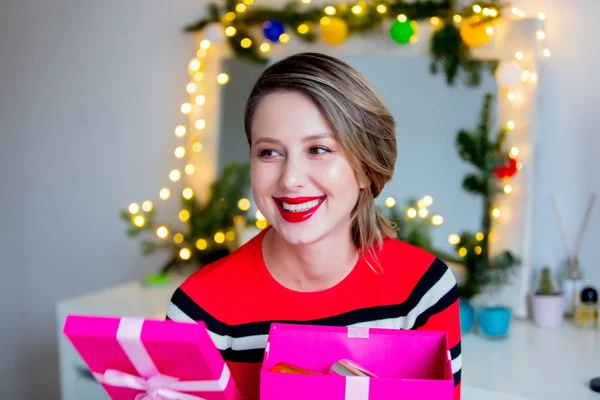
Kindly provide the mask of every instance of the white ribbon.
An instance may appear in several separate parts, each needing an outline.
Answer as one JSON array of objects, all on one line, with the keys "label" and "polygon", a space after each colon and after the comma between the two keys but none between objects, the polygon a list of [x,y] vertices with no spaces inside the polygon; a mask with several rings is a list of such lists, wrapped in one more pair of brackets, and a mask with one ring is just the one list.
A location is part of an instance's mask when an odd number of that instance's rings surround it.
[{"label": "white ribbon", "polygon": [[100,383],[111,386],[135,389],[144,392],[137,395],[135,400],[205,400],[204,398],[189,394],[180,391],[193,392],[213,392],[225,390],[230,379],[230,370],[224,362],[221,377],[217,380],[180,381],[178,378],[160,374],[155,364],[142,343],[140,338],[144,320],[137,318],[121,318],[117,334],[117,340],[139,375],[135,375],[112,369],[108,369],[104,373],[92,372],[95,379]]},{"label": "white ribbon", "polygon": [[177,390],[182,383],[188,385],[193,382],[180,382],[178,378],[168,376],[159,374],[148,379],[147,380],[138,376],[129,374],[116,370],[108,370],[103,374],[93,373],[97,381],[110,386],[128,388],[144,391],[135,397],[135,400],[206,400],[203,398],[193,395],[182,393]]},{"label": "white ribbon", "polygon": [[369,396],[370,377],[352,376],[348,376],[345,380],[345,400],[368,400]]}]

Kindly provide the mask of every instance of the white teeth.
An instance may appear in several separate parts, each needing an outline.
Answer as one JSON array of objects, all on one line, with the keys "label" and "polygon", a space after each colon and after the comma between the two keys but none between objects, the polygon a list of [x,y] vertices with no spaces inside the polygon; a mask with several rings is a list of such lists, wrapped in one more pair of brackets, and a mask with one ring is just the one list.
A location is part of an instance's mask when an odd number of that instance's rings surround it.
[{"label": "white teeth", "polygon": [[283,202],[282,203],[283,208],[286,210],[294,212],[301,212],[306,211],[316,206],[320,203],[321,199],[316,199],[318,200],[313,200],[305,203],[299,204],[290,204]]}]

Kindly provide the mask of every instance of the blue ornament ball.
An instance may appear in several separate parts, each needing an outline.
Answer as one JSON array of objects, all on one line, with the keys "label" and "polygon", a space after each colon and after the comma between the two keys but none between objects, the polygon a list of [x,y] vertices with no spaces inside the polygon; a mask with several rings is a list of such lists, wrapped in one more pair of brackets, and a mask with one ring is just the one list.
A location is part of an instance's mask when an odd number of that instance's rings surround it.
[{"label": "blue ornament ball", "polygon": [[285,32],[285,28],[284,24],[277,20],[269,20],[263,23],[263,33],[266,39],[272,42],[279,42],[279,37]]}]

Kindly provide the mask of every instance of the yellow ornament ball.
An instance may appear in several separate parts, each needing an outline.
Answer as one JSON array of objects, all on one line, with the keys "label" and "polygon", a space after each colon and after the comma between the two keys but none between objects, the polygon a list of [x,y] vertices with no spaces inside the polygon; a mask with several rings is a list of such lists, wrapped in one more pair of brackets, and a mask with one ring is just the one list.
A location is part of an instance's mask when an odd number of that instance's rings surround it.
[{"label": "yellow ornament ball", "polygon": [[480,16],[473,16],[464,21],[461,25],[460,30],[460,35],[464,43],[470,47],[484,46],[490,39],[492,37],[487,28],[493,25],[489,22],[482,22]]},{"label": "yellow ornament ball", "polygon": [[321,30],[321,36],[325,42],[331,45],[337,45],[341,44],[346,41],[349,33],[348,25],[343,19],[335,17],[323,17],[320,22]]}]

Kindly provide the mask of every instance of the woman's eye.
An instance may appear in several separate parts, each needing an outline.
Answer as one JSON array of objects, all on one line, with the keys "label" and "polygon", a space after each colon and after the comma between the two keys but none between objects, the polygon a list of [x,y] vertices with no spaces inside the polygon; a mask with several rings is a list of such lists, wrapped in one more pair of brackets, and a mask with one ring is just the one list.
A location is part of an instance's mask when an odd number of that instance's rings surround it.
[{"label": "woman's eye", "polygon": [[276,151],[271,149],[265,149],[261,151],[260,150],[259,157],[274,157],[280,154]]},{"label": "woman's eye", "polygon": [[320,154],[329,153],[332,151],[326,147],[318,146],[314,146],[316,147],[312,147],[309,149],[309,153],[314,154]]}]

